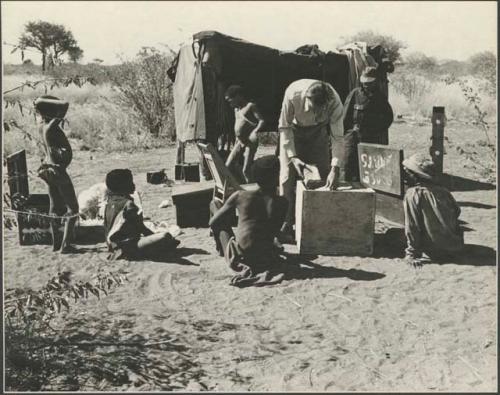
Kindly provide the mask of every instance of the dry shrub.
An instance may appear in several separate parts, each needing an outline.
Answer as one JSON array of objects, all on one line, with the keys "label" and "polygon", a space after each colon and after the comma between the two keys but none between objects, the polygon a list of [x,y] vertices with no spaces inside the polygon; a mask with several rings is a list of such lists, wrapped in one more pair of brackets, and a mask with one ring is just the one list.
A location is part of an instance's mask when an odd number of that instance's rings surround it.
[{"label": "dry shrub", "polygon": [[[393,109],[395,114],[408,117],[423,118],[430,118],[432,114],[432,108],[435,106],[444,106],[448,118],[453,118],[463,120],[469,120],[475,118],[475,113],[474,108],[470,106],[463,94],[461,88],[457,85],[446,84],[445,80],[433,79],[419,75],[411,75],[395,73],[391,78],[389,100]],[[469,83],[477,88],[481,94],[483,111],[494,117],[496,110],[496,100],[494,96],[491,96],[487,90],[488,86],[487,82],[481,79],[469,77]]]}]

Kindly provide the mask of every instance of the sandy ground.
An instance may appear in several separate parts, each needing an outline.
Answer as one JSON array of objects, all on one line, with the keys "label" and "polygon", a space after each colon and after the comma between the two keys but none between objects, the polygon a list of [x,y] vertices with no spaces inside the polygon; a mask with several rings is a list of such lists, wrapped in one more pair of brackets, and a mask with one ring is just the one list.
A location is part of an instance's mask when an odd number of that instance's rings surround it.
[{"label": "sandy ground", "polygon": [[[405,264],[390,238],[382,236],[388,227],[378,222],[375,257],[319,257],[309,260],[323,268],[304,265],[297,278],[272,287],[239,289],[229,286],[231,273],[216,253],[207,229],[184,228],[178,253],[166,262],[107,262],[104,243],[79,245],[80,254],[62,256],[52,253],[49,246],[17,246],[17,231],[6,231],[4,245],[4,286],[39,288],[58,271],[69,270],[75,279],[88,279],[100,269],[129,271],[129,282],[101,300],[91,299],[74,305],[58,326],[77,326],[79,334],[96,340],[112,338],[117,341],[140,339],[164,344],[153,348],[101,347],[81,352],[90,357],[119,359],[126,378],[119,383],[104,379],[99,386],[79,389],[140,390],[299,391],[495,391],[497,387],[496,298],[496,191],[474,182],[474,190],[455,191],[454,195],[463,209],[461,218],[467,223],[466,243],[476,245],[455,264],[429,264],[417,271]],[[175,224],[174,207],[159,209],[158,204],[171,195],[171,187],[146,184],[146,172],[166,167],[172,179],[173,147],[144,153],[112,154],[78,152],[70,169],[78,192],[101,180],[106,172],[117,167],[132,167],[147,217]],[[44,192],[43,183],[31,179],[31,192]],[[46,389],[65,388],[53,380]],[[450,153],[449,163],[461,160]],[[29,161],[30,170],[37,164],[34,159]],[[430,133],[428,124],[422,131]],[[259,152],[272,152],[271,147]],[[395,141],[404,139],[402,133]]]}]

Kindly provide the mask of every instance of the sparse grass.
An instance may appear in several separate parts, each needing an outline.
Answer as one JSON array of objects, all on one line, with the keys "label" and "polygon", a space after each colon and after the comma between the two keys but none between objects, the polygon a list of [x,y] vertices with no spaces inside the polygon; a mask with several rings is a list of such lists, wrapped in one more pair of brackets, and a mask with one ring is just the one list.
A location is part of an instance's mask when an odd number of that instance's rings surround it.
[{"label": "sparse grass", "polygon": [[[463,94],[459,86],[454,84],[449,85],[440,79],[433,79],[428,76],[405,74],[400,71],[390,75],[390,85],[389,100],[394,111],[395,115],[399,115],[404,117],[425,118],[429,119],[432,114],[432,106],[444,106],[448,118],[466,121],[473,119],[475,115],[475,111],[469,104]],[[469,76],[464,78],[468,80],[470,85],[476,89],[480,94],[482,99],[482,109],[487,112],[490,120],[495,119],[496,113],[496,99],[488,89],[486,81]]]}]

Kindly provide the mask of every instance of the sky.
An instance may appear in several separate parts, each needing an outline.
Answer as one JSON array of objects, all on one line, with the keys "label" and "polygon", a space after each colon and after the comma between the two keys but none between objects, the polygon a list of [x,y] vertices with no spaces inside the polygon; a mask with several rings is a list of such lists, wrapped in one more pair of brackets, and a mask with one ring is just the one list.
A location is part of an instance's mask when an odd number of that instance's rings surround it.
[{"label": "sky", "polygon": [[[80,47],[84,50],[83,64],[99,57],[106,64],[119,63],[119,56],[130,59],[144,46],[169,46],[176,51],[182,43],[189,43],[193,34],[203,30],[214,30],[259,44],[282,50],[293,50],[304,44],[318,44],[323,51],[335,50],[341,38],[368,29],[395,37],[407,44],[406,53],[419,51],[439,59],[465,60],[474,53],[487,50],[497,53],[497,7],[494,1],[414,1],[410,2],[380,1],[353,2],[251,1],[245,2],[209,1],[205,2],[189,1],[141,2],[122,1],[1,1],[1,20],[2,42],[16,44],[26,22],[40,20],[64,25],[71,30]],[[21,63],[19,53],[9,54],[12,47],[2,44],[3,63]],[[27,52],[27,57],[39,64],[40,57],[39,53]]]}]

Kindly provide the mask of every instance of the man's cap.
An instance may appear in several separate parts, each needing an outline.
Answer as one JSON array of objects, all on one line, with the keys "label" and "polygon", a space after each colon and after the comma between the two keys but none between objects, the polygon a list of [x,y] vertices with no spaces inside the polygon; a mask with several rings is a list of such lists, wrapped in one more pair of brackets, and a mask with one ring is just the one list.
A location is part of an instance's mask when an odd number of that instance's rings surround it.
[{"label": "man's cap", "polygon": [[44,117],[53,118],[64,118],[67,112],[69,107],[69,103],[54,96],[45,95],[39,97],[34,101],[34,105],[37,112]]},{"label": "man's cap", "polygon": [[364,69],[360,78],[360,82],[363,83],[367,83],[375,81],[377,78],[377,69],[378,68],[369,66]]},{"label": "man's cap", "polygon": [[118,193],[127,193],[134,189],[135,185],[134,186],[132,172],[128,169],[115,169],[107,173],[105,182],[107,187],[111,192]]},{"label": "man's cap", "polygon": [[260,185],[274,187],[279,184],[279,169],[280,165],[279,161],[277,157],[273,155],[268,155],[259,158],[254,161],[252,168],[253,176],[256,182]]},{"label": "man's cap", "polygon": [[432,159],[422,154],[415,154],[402,162],[403,166],[417,175],[424,179],[431,180],[435,179],[436,173],[436,168],[434,163]]}]

